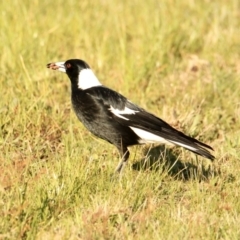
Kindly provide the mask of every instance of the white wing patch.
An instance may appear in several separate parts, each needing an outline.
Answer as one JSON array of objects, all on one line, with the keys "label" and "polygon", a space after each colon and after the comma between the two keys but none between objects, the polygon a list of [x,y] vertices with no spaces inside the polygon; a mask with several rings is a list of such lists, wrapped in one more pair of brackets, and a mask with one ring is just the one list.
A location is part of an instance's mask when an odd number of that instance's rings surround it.
[{"label": "white wing patch", "polygon": [[78,78],[78,87],[83,90],[93,87],[102,85],[91,69],[84,69],[80,71]]},{"label": "white wing patch", "polygon": [[198,150],[197,149],[182,143],[177,142],[173,141],[169,141],[177,145],[185,148],[191,150],[196,151],[194,150]]},{"label": "white wing patch", "polygon": [[141,138],[139,141],[139,143],[143,144],[144,143],[160,143],[169,144],[173,145],[174,144],[185,148],[191,150],[196,151],[194,150],[198,150],[197,149],[188,145],[174,141],[167,140],[159,136],[146,131],[138,128],[133,127],[129,127]]},{"label": "white wing patch", "polygon": [[165,139],[161,137],[144,130],[137,128],[133,127],[129,127],[141,138],[139,141],[139,143],[168,143],[169,145],[169,142]]},{"label": "white wing patch", "polygon": [[134,114],[138,112],[139,111],[135,111],[131,109],[126,107],[122,110],[117,109],[113,108],[110,104],[110,106],[109,110],[115,115],[120,118],[127,120],[130,120],[125,117],[121,115],[123,114],[126,115]]}]

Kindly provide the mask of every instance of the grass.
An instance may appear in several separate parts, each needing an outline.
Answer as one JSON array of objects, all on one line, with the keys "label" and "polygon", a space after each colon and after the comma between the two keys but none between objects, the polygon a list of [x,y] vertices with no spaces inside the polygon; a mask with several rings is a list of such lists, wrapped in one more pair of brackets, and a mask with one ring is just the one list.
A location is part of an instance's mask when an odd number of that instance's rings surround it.
[{"label": "grass", "polygon": [[[239,239],[240,209],[239,197],[240,191],[239,169],[240,149],[240,76],[240,5],[238,0],[200,1],[185,0],[181,1],[103,1],[64,1],[50,2],[46,0],[21,1],[13,0],[10,5],[6,0],[0,3],[1,52],[0,77],[1,100],[0,105],[0,216],[0,239]],[[131,159],[122,179],[112,179],[112,174],[119,160],[118,152],[114,147],[92,136],[77,120],[71,109],[69,83],[66,75],[51,71],[45,67],[48,62],[66,60],[70,58],[82,58],[90,64],[101,81],[106,85],[122,93],[136,103],[154,113],[184,132],[209,144],[215,149],[216,160],[212,163],[180,148],[168,148],[145,146],[131,148]]]}]

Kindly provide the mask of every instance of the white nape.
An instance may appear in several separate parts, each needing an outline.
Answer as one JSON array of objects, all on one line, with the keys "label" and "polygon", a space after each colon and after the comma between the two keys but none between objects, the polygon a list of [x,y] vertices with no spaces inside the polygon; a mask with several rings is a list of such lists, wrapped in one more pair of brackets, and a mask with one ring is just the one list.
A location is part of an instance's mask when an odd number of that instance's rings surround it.
[{"label": "white nape", "polygon": [[102,85],[91,69],[84,69],[80,71],[78,78],[78,87],[83,90],[93,87],[97,86],[101,86]]},{"label": "white nape", "polygon": [[146,131],[138,128],[132,127],[130,125],[130,127],[140,138],[139,143],[143,144],[144,143],[158,143],[171,144],[167,140],[161,137]]},{"label": "white nape", "polygon": [[109,110],[115,115],[120,118],[127,120],[130,120],[125,117],[120,114],[128,115],[137,113],[139,111],[135,111],[126,107],[122,110],[116,109],[111,106],[110,106]]}]

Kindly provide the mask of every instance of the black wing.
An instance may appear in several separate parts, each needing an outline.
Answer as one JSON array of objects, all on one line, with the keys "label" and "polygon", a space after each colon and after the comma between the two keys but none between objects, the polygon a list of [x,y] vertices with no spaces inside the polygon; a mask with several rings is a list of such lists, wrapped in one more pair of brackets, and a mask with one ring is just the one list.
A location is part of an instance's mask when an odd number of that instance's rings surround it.
[{"label": "black wing", "polygon": [[[137,128],[148,132],[163,138],[168,141],[172,143],[183,147],[197,154],[213,160],[214,156],[207,150],[205,148],[213,150],[212,147],[193,138],[188,136],[172,127],[167,123],[161,119],[132,103],[126,98],[120,94],[106,87],[102,86],[103,87],[97,87],[86,90],[88,94],[95,98],[104,103],[105,107],[112,111],[112,115],[113,119],[117,121],[121,124],[125,126]],[[125,109],[132,110],[132,113],[128,112],[126,115],[124,112]],[[116,110],[120,110],[117,113],[111,110],[111,107]]]},{"label": "black wing", "polygon": [[[105,106],[110,108],[110,106],[114,107],[116,109],[123,110],[127,104],[130,104],[129,100],[125,97],[117,92],[108,88],[104,86],[96,86],[98,87],[93,87],[89,89],[84,90],[86,94],[88,94],[92,97],[101,101]],[[133,104],[131,104],[131,108],[134,110],[139,110],[140,108]]]}]

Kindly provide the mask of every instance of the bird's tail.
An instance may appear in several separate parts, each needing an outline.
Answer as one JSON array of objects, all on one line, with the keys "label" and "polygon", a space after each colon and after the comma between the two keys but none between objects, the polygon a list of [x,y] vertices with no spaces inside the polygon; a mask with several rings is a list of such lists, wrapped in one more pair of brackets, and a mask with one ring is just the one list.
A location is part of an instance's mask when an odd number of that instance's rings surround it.
[{"label": "bird's tail", "polygon": [[[213,150],[210,146],[199,141],[193,138],[191,138],[192,140],[190,143],[188,138],[187,140],[187,144],[185,141],[175,141],[169,140],[169,142],[177,145],[187,149],[196,154],[204,157],[209,159],[213,161],[215,158],[206,148]],[[189,138],[191,137],[186,137]]]}]

